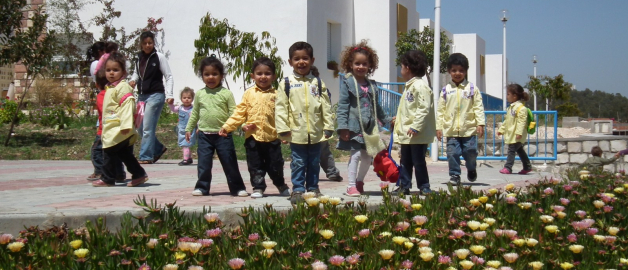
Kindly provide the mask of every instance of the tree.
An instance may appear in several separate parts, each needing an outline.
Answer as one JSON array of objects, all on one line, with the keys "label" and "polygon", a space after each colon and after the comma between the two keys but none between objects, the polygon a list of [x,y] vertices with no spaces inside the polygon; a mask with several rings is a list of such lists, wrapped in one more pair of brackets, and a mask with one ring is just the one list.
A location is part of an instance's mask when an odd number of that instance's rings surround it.
[{"label": "tree", "polygon": [[[276,74],[279,79],[283,76],[281,68],[284,61],[277,54],[276,40],[266,31],[262,32],[260,36],[252,32],[244,32],[236,29],[234,25],[230,25],[227,19],[219,20],[207,13],[201,20],[201,24],[199,28],[200,37],[193,42],[196,49],[192,63],[193,67],[196,68],[202,59],[208,56],[214,51],[223,62],[226,62],[226,73],[231,74],[234,81],[241,79],[243,84],[243,89],[246,89],[247,83],[251,83],[251,79],[248,75],[252,68],[253,62],[260,57],[267,57],[275,63],[277,69]],[[274,82],[273,86],[277,87],[277,82]]]},{"label": "tree", "polygon": [[48,4],[50,12],[50,17],[49,21],[51,28],[55,30],[59,44],[59,49],[56,56],[61,57],[60,62],[62,66],[58,69],[53,71],[60,73],[58,75],[73,74],[82,74],[82,69],[86,67],[85,60],[85,49],[83,47],[93,42],[93,36],[88,34],[78,13],[84,8],[87,3],[85,0],[50,0]]},{"label": "tree", "polygon": [[0,20],[6,23],[0,25],[0,43],[2,47],[0,51],[0,65],[17,63],[20,62],[25,66],[28,83],[20,99],[18,107],[14,116],[4,145],[7,146],[10,140],[13,129],[17,119],[17,113],[21,107],[24,99],[36,76],[42,73],[49,64],[57,48],[57,43],[54,31],[47,28],[48,15],[45,14],[41,6],[36,10],[32,10],[33,12],[29,19],[32,23],[32,27],[22,28],[22,18],[24,10],[31,11],[31,7],[27,4],[26,0],[10,0],[3,2],[3,7],[0,11]]},{"label": "tree", "polygon": [[[434,31],[426,25],[423,30],[424,31],[419,32],[415,29],[411,29],[408,33],[399,32],[399,37],[395,45],[397,52],[397,56],[395,60],[397,65],[400,65],[400,57],[406,52],[410,50],[419,50],[425,53],[427,57],[428,67],[428,71],[427,76],[429,84],[431,88],[431,80],[430,76],[433,71],[434,53]],[[449,56],[451,41],[443,30],[441,33],[440,58],[440,73],[445,73],[447,60]]]},{"label": "tree", "polygon": [[570,102],[567,102],[560,105],[556,106],[557,112],[558,110],[558,117],[561,118],[567,116],[581,116],[581,112],[578,107],[578,104]]},{"label": "tree", "polygon": [[550,109],[555,108],[557,101],[568,101],[570,98],[570,92],[573,87],[571,83],[565,81],[562,74],[560,74],[555,77],[543,76],[539,76],[536,78],[533,76],[529,76],[530,80],[525,87],[529,89],[530,93],[536,93],[538,97],[542,98],[547,100],[548,106]]}]

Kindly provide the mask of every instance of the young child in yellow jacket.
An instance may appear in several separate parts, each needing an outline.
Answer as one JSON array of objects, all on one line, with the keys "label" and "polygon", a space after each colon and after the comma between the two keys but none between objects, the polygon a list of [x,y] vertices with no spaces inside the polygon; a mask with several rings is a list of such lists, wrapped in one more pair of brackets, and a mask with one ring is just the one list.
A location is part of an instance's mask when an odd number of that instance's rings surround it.
[{"label": "young child in yellow jacket", "polygon": [[274,62],[266,57],[261,57],[254,62],[251,76],[256,85],[246,90],[241,101],[236,107],[232,115],[225,123],[219,132],[220,135],[225,137],[239,126],[246,123],[242,128],[246,133],[244,146],[246,150],[247,162],[253,192],[250,196],[254,198],[262,198],[267,186],[264,178],[267,173],[279,191],[281,196],[290,196],[290,190],[285,182],[283,170],[284,162],[281,151],[281,142],[278,138],[275,126],[275,103],[277,92],[271,85],[276,81],[276,68]]},{"label": "young child in yellow jacket", "polygon": [[[133,95],[133,90],[124,78],[127,74],[125,66],[126,60],[124,56],[117,52],[112,52],[106,60],[105,69],[106,77],[109,82],[103,102],[102,131],[102,146],[104,154],[104,162],[103,169],[106,175],[112,175],[115,170],[116,159],[121,160],[132,175],[132,181],[126,185],[132,187],[145,183],[148,179],[145,171],[141,166],[135,157],[133,151],[133,146],[138,137],[138,135],[134,127],[135,98]],[[106,187],[115,185],[111,177],[108,177],[92,182],[93,187]]]},{"label": "young child in yellow jacket", "polygon": [[442,141],[442,136],[447,137],[447,156],[449,167],[450,183],[454,185],[460,185],[461,165],[460,156],[464,158],[467,170],[467,179],[472,182],[476,181],[477,177],[476,164],[476,159],[478,154],[477,147],[477,137],[482,137],[484,130],[485,120],[484,109],[480,90],[473,83],[466,80],[466,76],[469,66],[468,58],[460,53],[454,53],[448,58],[447,69],[451,77],[451,81],[446,85],[442,89],[438,103],[437,126],[437,140]]},{"label": "young child in yellow jacket", "polygon": [[527,109],[525,106],[525,101],[529,100],[529,96],[519,84],[510,84],[507,88],[507,100],[510,104],[506,111],[506,115],[504,123],[501,125],[498,131],[498,135],[503,135],[504,142],[508,147],[507,161],[503,169],[499,170],[501,174],[511,174],[513,165],[515,160],[515,155],[519,156],[523,164],[523,169],[518,174],[526,174],[532,171],[532,166],[527,154],[524,149],[523,143],[525,143],[527,139]]},{"label": "young child in yellow jacket", "polygon": [[405,53],[401,58],[401,74],[403,79],[407,80],[404,91],[401,97],[394,126],[394,138],[395,142],[400,144],[401,164],[399,180],[399,188],[398,193],[409,194],[412,186],[412,169],[414,168],[416,172],[416,178],[418,187],[423,194],[427,194],[431,193],[427,168],[425,157],[428,144],[433,142],[436,134],[435,115],[432,91],[425,81],[420,78],[425,75],[427,67],[427,57],[422,51],[412,50]]},{"label": "young child in yellow jacket", "polygon": [[302,194],[307,190],[320,195],[318,184],[321,146],[320,142],[325,138],[331,137],[334,127],[331,115],[331,107],[324,83],[316,75],[318,70],[312,66],[314,62],[313,49],[311,45],[305,42],[296,42],[289,49],[289,63],[294,69],[293,74],[279,82],[279,87],[276,102],[275,118],[277,131],[283,141],[290,141],[291,153],[291,176],[293,187],[291,202],[294,204],[302,200]]}]

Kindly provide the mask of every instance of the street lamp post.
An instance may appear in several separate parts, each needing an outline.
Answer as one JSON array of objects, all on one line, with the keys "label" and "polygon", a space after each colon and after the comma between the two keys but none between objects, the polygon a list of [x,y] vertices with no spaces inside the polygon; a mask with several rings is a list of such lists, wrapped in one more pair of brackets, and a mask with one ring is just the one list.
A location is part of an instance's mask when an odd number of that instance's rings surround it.
[{"label": "street lamp post", "polygon": [[[533,74],[535,79],[537,78],[536,71],[536,65],[538,61],[536,55],[533,55],[533,59],[532,61],[534,65],[534,72]],[[535,90],[534,95],[534,111],[537,111],[537,94]]]},{"label": "street lamp post", "polygon": [[[434,100],[434,109],[438,111],[438,100],[440,92],[437,90],[440,89],[440,47],[441,39],[440,41],[441,25],[440,27],[441,19],[441,0],[435,0],[435,13],[434,46],[434,56],[432,73],[433,75],[432,84],[434,91],[433,90]],[[433,142],[431,145],[431,151],[430,155],[433,161],[438,161],[438,142]]]},{"label": "street lamp post", "polygon": [[508,12],[505,8],[501,13],[501,17],[500,19],[503,23],[503,44],[502,65],[502,75],[503,83],[502,81],[503,90],[502,94],[503,104],[503,110],[506,110],[506,106],[507,102],[506,98],[507,94],[507,67],[506,58],[507,60],[506,53],[506,23],[508,20]]}]

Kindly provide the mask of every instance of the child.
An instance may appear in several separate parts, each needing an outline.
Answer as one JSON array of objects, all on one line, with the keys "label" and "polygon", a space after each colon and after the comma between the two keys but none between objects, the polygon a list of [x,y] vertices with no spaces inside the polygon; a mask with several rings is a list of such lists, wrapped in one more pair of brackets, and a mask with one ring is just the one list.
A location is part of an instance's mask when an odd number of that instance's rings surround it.
[{"label": "child", "polygon": [[[340,175],[340,171],[336,166],[333,154],[331,151],[329,141],[330,138],[326,138],[321,141],[321,147],[320,166],[323,171],[326,175],[327,179],[331,181],[339,182],[343,181],[343,177]],[[317,71],[312,70],[312,75],[319,78],[319,75]],[[327,90],[327,94],[330,99],[330,105],[331,103],[331,94],[328,88]]]},{"label": "child", "polygon": [[519,84],[510,84],[507,88],[507,100],[510,104],[506,111],[505,121],[500,127],[498,131],[498,135],[504,135],[504,142],[508,147],[508,152],[507,161],[503,169],[499,170],[501,174],[511,174],[513,165],[515,160],[515,154],[518,154],[523,164],[523,169],[518,174],[526,174],[532,171],[531,163],[522,144],[527,140],[527,113],[524,102],[528,100],[529,96]]},{"label": "child", "polygon": [[254,62],[251,76],[255,82],[255,86],[245,91],[241,102],[236,107],[234,112],[221,128],[219,135],[225,137],[239,126],[246,122],[242,129],[246,132],[244,145],[246,150],[247,161],[251,184],[253,188],[252,198],[262,198],[267,187],[264,178],[267,172],[275,187],[277,187],[281,196],[290,196],[290,189],[285,183],[283,170],[284,162],[281,151],[281,140],[278,139],[275,127],[275,107],[276,91],[271,84],[276,81],[275,73],[276,69],[274,62],[266,57],[261,57]]},{"label": "child", "polygon": [[401,163],[398,194],[402,193],[408,195],[412,186],[412,167],[416,172],[416,179],[418,187],[423,194],[427,194],[431,193],[427,168],[425,158],[428,144],[433,142],[436,133],[435,122],[435,116],[432,91],[422,78],[425,75],[427,67],[427,57],[423,52],[415,50],[410,50],[402,55],[400,60],[401,64],[401,74],[403,79],[407,80],[404,91],[401,98],[397,113],[394,129],[394,138],[395,142],[400,144]]},{"label": "child", "polygon": [[[373,156],[378,153],[368,153],[366,144],[376,144],[380,151],[385,147],[379,138],[379,132],[378,121],[384,124],[390,123],[392,118],[388,117],[378,102],[376,83],[367,78],[378,68],[378,57],[375,51],[367,45],[365,40],[356,45],[347,47],[342,53],[341,65],[346,74],[341,80],[340,89],[340,95],[337,112],[337,119],[338,125],[337,130],[340,139],[337,148],[342,150],[349,151],[351,155],[348,166],[348,174],[349,182],[345,195],[355,197],[360,196],[364,191],[364,179],[372,162]],[[370,141],[366,139],[365,135],[375,135],[376,140]]]},{"label": "child", "polygon": [[604,165],[612,164],[614,162],[621,156],[621,152],[616,153],[613,157],[609,159],[605,158],[602,158],[603,151],[602,150],[599,146],[596,146],[592,147],[591,152],[592,157],[587,158],[584,163],[578,167],[582,168],[586,167],[587,169],[594,170],[602,170]]},{"label": "child", "polygon": [[221,82],[225,73],[223,64],[213,54],[200,62],[198,74],[207,86],[197,92],[193,104],[192,112],[186,127],[186,141],[191,142],[192,133],[198,126],[198,180],[192,195],[197,196],[209,195],[212,176],[211,170],[214,151],[216,151],[226,177],[230,192],[234,196],[245,197],[249,195],[246,190],[238,166],[232,135],[230,132],[226,137],[219,136],[219,131],[229,117],[234,112],[235,104],[232,92],[222,86]]},{"label": "child", "polygon": [[186,86],[180,93],[180,98],[183,105],[175,106],[172,104],[168,104],[171,111],[179,115],[177,130],[178,142],[179,147],[181,147],[183,152],[183,160],[177,164],[180,166],[191,165],[193,162],[190,151],[190,147],[196,143],[196,130],[193,131],[191,135],[190,142],[187,141],[185,136],[186,132],[186,127],[192,111],[193,107],[192,103],[195,95],[194,90]]},{"label": "child", "polygon": [[320,166],[319,168],[321,147],[320,142],[325,138],[329,138],[333,133],[333,124],[331,116],[330,104],[328,95],[324,94],[326,90],[325,84],[317,77],[309,73],[317,70],[312,65],[314,61],[312,46],[305,42],[296,42],[289,49],[289,63],[293,68],[293,73],[280,82],[276,102],[275,118],[277,131],[283,141],[290,141],[291,155],[291,177],[293,185],[293,191],[290,201],[294,204],[303,200],[302,195],[306,190],[315,192],[317,196],[321,195],[318,185]]},{"label": "child", "polygon": [[443,136],[447,137],[447,156],[449,167],[450,183],[454,185],[460,185],[461,166],[460,157],[464,158],[467,170],[467,179],[472,182],[476,181],[477,177],[476,164],[476,159],[478,154],[477,147],[477,136],[482,137],[485,123],[485,118],[481,92],[473,83],[466,80],[466,76],[469,66],[468,60],[462,53],[455,53],[449,56],[447,64],[447,70],[451,77],[451,81],[441,91],[438,105],[437,124],[436,133],[438,141],[441,141]]},{"label": "child", "polygon": [[102,137],[103,150],[104,154],[103,178],[92,183],[94,187],[105,187],[115,185],[114,177],[114,173],[116,169],[115,159],[119,159],[126,165],[127,169],[132,175],[132,180],[126,186],[133,187],[145,183],[148,179],[145,171],[138,162],[133,153],[133,145],[138,137],[134,127],[134,122],[135,98],[133,95],[133,90],[124,78],[127,75],[125,66],[126,60],[123,55],[117,52],[113,52],[108,56],[105,66],[105,71],[108,82],[107,87],[108,87],[103,100]]}]

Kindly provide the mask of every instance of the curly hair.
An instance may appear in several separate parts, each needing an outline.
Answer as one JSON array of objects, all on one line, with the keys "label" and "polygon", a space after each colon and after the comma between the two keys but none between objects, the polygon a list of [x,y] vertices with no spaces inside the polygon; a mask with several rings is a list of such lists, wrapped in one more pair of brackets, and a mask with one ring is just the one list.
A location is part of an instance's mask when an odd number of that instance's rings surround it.
[{"label": "curly hair", "polygon": [[403,54],[400,59],[401,64],[407,67],[413,75],[419,77],[423,77],[426,73],[428,64],[427,63],[427,58],[424,52],[417,50],[410,50]]},{"label": "curly hair", "polygon": [[341,54],[341,61],[340,65],[343,70],[347,73],[352,72],[352,66],[354,59],[355,54],[360,53],[366,56],[368,60],[369,64],[369,68],[366,76],[371,76],[378,67],[379,59],[375,50],[368,46],[367,40],[362,40],[361,42],[355,45],[346,47]]}]

